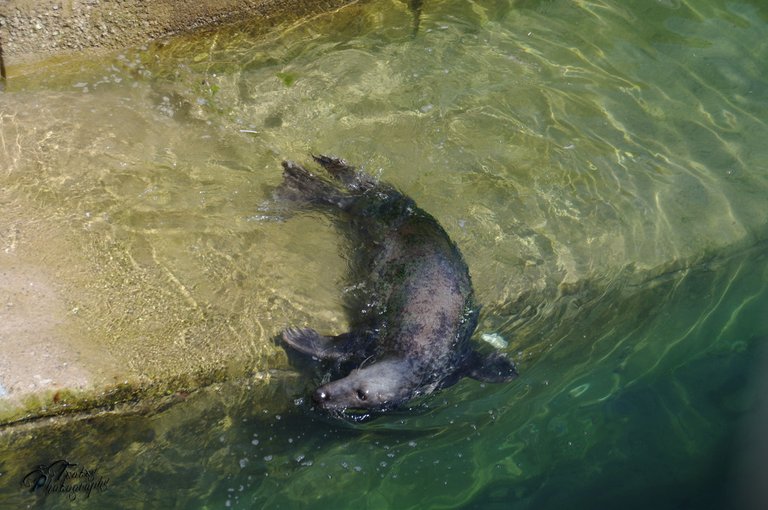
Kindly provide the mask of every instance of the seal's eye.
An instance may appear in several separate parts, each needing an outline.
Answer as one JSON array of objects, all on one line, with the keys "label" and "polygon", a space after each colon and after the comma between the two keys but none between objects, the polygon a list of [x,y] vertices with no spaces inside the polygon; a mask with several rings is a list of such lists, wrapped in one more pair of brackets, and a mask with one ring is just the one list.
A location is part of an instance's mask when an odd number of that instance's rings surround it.
[{"label": "seal's eye", "polygon": [[366,393],[362,390],[358,389],[357,392],[357,396],[359,400],[364,401],[365,401],[367,397]]}]

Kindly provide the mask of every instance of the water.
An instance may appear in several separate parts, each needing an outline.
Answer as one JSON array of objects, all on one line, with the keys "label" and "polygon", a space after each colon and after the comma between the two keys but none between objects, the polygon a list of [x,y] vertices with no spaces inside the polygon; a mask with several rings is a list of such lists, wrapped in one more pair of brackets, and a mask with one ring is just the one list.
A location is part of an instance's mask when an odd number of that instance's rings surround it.
[{"label": "water", "polygon": [[[765,244],[768,223],[766,153],[768,12],[760,2],[446,1],[425,2],[417,34],[405,2],[372,1],[265,31],[247,23],[93,61],[67,61],[13,75],[0,101],[1,269],[52,287],[50,336],[80,350],[68,364],[88,367],[90,380],[124,379],[132,384],[206,389],[177,395],[176,405],[147,415],[116,416],[47,430],[25,429],[4,440],[2,496],[16,506],[37,505],[38,499],[19,490],[18,481],[36,466],[65,458],[110,479],[104,491],[70,501],[52,493],[40,505],[129,508],[391,507],[414,508],[728,508],[765,469],[754,465],[762,430],[752,412],[759,401],[764,347],[768,335]],[[326,421],[297,402],[308,383],[289,373],[284,356],[269,340],[286,324],[308,324],[322,331],[343,331],[344,257],[330,219],[312,214],[285,219],[269,200],[284,157],[307,161],[309,152],[337,153],[402,188],[440,221],[465,254],[483,310],[479,332],[502,334],[523,375],[503,387],[465,381],[404,411],[355,427]]]}]

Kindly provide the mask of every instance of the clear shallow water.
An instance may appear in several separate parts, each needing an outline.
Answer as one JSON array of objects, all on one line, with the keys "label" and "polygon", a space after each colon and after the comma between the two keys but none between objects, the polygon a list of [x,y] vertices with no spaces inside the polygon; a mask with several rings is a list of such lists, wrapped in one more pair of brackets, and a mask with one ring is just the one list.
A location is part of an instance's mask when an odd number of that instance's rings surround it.
[{"label": "clear shallow water", "polygon": [[[112,478],[110,489],[84,503],[120,507],[158,506],[195,507],[325,506],[488,508],[632,507],[723,508],[737,486],[742,417],[754,400],[760,348],[767,338],[765,281],[766,195],[767,15],[761,4],[720,2],[444,2],[426,2],[416,38],[411,13],[400,2],[370,2],[263,34],[245,25],[92,62],[70,63],[11,79],[2,104],[4,247],[33,265],[38,264],[55,274],[74,318],[95,341],[105,342],[135,379],[228,369],[234,376],[286,366],[269,339],[286,324],[305,323],[323,330],[343,330],[344,257],[329,219],[313,214],[284,221],[268,201],[283,157],[306,159],[309,152],[334,152],[397,184],[440,220],[466,255],[484,312],[480,329],[505,335],[523,376],[504,388],[465,382],[412,410],[354,429],[327,423],[291,403],[297,386],[279,387],[258,406],[236,384],[195,397],[151,418],[109,422],[26,444],[19,458],[4,463],[11,473],[44,461],[48,451],[93,466]],[[51,496],[45,505],[69,505]]]}]

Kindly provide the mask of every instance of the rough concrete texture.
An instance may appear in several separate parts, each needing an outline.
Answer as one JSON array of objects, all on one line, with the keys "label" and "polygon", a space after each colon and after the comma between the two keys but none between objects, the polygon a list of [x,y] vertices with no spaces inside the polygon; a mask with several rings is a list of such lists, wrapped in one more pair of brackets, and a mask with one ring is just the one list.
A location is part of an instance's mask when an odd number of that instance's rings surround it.
[{"label": "rough concrete texture", "polygon": [[4,339],[24,339],[24,342],[2,341],[3,356],[0,360],[0,397],[10,394],[25,394],[58,388],[62,383],[74,389],[82,388],[90,378],[82,371],[82,366],[75,358],[80,357],[67,346],[66,335],[61,335],[61,327],[66,323],[65,318],[67,312],[59,299],[52,281],[37,268],[19,266],[10,261],[10,256],[0,252],[0,277],[4,281],[0,289],[0,336]]},{"label": "rough concrete texture", "polygon": [[154,39],[202,27],[237,21],[247,18],[262,17],[266,23],[273,17],[288,14],[299,16],[331,9],[350,3],[351,0],[207,0],[192,2],[178,0],[0,0],[0,60],[5,67],[32,62],[58,54],[93,49],[112,49],[143,44]]}]

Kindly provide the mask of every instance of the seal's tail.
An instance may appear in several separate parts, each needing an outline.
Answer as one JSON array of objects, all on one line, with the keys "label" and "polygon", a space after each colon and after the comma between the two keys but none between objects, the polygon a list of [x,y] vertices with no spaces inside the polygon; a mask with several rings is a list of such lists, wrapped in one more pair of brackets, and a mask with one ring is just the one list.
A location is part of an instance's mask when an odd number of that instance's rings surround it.
[{"label": "seal's tail", "polygon": [[315,175],[296,163],[289,161],[284,161],[282,165],[284,169],[283,174],[283,182],[277,190],[277,194],[280,198],[299,202],[328,205],[346,209],[352,201],[351,197],[332,182],[325,178]]}]

